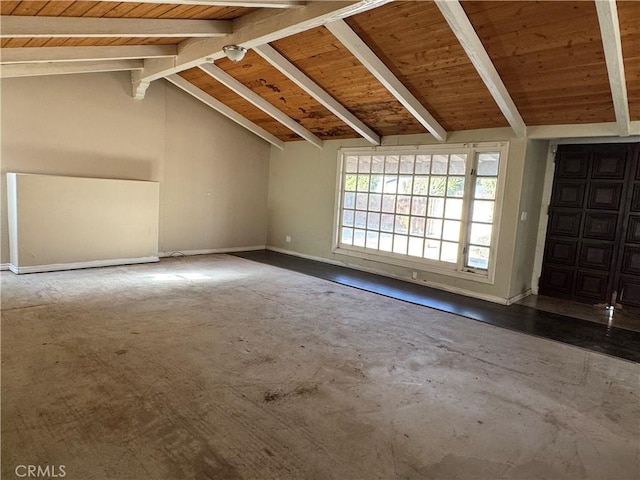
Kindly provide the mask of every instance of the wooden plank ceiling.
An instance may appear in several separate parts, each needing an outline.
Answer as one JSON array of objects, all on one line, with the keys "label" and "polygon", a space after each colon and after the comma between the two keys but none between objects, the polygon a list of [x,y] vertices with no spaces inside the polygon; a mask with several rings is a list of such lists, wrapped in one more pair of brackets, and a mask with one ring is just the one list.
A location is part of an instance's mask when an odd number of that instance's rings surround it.
[{"label": "wooden plank ceiling", "polygon": [[[381,6],[362,11],[344,20],[418,103],[448,132],[510,126],[503,104],[512,101],[527,126],[625,122],[615,112],[612,90],[595,1],[460,1],[471,28],[470,36],[476,35],[497,73],[496,78],[506,86],[506,100],[485,84],[487,75],[463,48],[464,36],[452,26],[438,2],[377,0]],[[298,29],[294,24],[290,33],[267,36],[271,46],[320,91],[326,92],[380,137],[427,132],[419,118],[337,38],[326,27],[308,22]],[[255,19],[257,25],[274,19],[274,25],[286,24],[289,11],[319,8],[314,2],[281,2],[273,8],[255,7],[256,1],[199,2],[107,1],[1,1],[0,14],[4,17],[57,17],[118,19],[223,20],[233,25],[230,43],[235,43],[244,27]],[[356,129],[310,92],[252,50],[237,64],[217,54],[221,46],[210,51],[216,66],[322,140],[359,137]],[[300,136],[196,66],[197,62],[180,62],[180,52],[193,46],[189,36],[175,37],[158,35],[154,37],[85,38],[52,36],[48,37],[2,38],[0,54],[28,48],[55,47],[97,47],[133,45],[174,45],[178,56],[172,71],[204,92],[282,141],[302,140]],[[629,121],[640,121],[640,1],[617,2]]]},{"label": "wooden plank ceiling", "polygon": [[604,53],[594,3],[581,1],[573,2],[464,2],[463,6],[527,125],[537,125],[612,122],[615,118]]}]

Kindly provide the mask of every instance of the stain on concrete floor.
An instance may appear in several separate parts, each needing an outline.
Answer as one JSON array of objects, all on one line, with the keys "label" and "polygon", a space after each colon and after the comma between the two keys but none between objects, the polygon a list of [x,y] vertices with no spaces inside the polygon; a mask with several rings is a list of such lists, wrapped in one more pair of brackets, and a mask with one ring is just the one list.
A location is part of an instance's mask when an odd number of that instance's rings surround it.
[{"label": "stain on concrete floor", "polygon": [[444,479],[636,479],[639,469],[640,365],[525,335],[230,256],[218,255],[164,260],[158,264],[18,276],[2,271],[2,478],[16,478],[14,468],[22,463],[65,465],[66,479],[364,479],[421,478]]}]

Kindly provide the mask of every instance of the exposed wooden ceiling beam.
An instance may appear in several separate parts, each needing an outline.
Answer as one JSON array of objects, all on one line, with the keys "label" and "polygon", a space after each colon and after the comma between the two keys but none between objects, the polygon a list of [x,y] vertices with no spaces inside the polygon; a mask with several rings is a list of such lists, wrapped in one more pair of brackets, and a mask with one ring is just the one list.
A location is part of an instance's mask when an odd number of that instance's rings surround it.
[{"label": "exposed wooden ceiling beam", "polygon": [[616,119],[620,132],[620,136],[626,136],[630,135],[630,116],[627,93],[626,80],[622,50],[620,30],[617,7],[615,0],[597,0],[595,1],[601,33],[615,113]]},{"label": "exposed wooden ceiling beam", "polygon": [[[229,7],[268,8],[295,8],[306,5],[307,1],[291,0],[83,0],[86,2],[101,2],[124,3],[145,3],[158,4],[181,5],[191,5],[210,6]],[[42,1],[40,0],[21,0],[25,2]]]},{"label": "exposed wooden ceiling beam", "polygon": [[215,65],[209,64],[205,64],[198,67],[216,80],[224,85],[285,126],[298,135],[319,148],[323,148],[323,141],[314,134],[288,116],[240,82]]},{"label": "exposed wooden ceiling beam", "polygon": [[0,20],[2,27],[0,31],[0,38],[87,38],[150,37],[218,37],[228,35],[232,30],[232,22],[220,20],[179,20],[157,19],[111,18],[59,17],[28,16],[1,16]]},{"label": "exposed wooden ceiling beam", "polygon": [[380,137],[353,114],[305,74],[272,47],[269,45],[263,45],[252,49],[263,58],[325,107],[368,141],[373,144],[380,145]]},{"label": "exposed wooden ceiling beam", "polygon": [[116,60],[172,57],[177,55],[177,48],[173,45],[134,45],[130,46],[105,46],[83,47],[40,47],[18,48],[3,48],[0,54],[0,64],[33,63],[67,62],[74,61]]},{"label": "exposed wooden ceiling beam", "polygon": [[73,62],[45,63],[25,64],[17,64],[3,65],[0,69],[0,78],[28,77],[35,76],[87,73],[122,71],[142,70],[143,66],[142,60],[115,60],[117,61]]},{"label": "exposed wooden ceiling beam", "polygon": [[419,122],[424,127],[439,141],[445,141],[447,137],[447,132],[428,111],[367,45],[343,20],[338,20],[325,25],[329,30],[385,87]]},{"label": "exposed wooden ceiling beam", "polygon": [[280,149],[284,149],[284,142],[268,132],[253,122],[244,117],[213,97],[178,75],[174,74],[164,78],[184,91],[248,130]]},{"label": "exposed wooden ceiling beam", "polygon": [[310,1],[303,7],[275,12],[263,8],[233,20],[233,33],[223,39],[189,40],[182,43],[179,48],[180,52],[176,59],[153,59],[145,61],[145,69],[137,80],[132,78],[134,93],[140,93],[143,85],[160,78],[197,66],[208,61],[224,58],[222,47],[228,44],[235,44],[250,48],[269,43],[294,34],[299,33],[337,19],[351,16],[388,3],[393,0],[359,0],[357,1]]},{"label": "exposed wooden ceiling beam", "polygon": [[526,133],[526,125],[481,41],[466,14],[463,8],[458,0],[434,0],[436,4],[482,79],[508,122],[518,137],[524,137]]}]

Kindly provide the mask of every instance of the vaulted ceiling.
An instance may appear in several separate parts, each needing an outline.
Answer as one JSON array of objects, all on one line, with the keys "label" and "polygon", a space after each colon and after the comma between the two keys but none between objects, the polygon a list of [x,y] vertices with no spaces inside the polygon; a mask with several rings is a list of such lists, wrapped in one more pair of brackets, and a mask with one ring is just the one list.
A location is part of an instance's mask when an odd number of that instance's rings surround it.
[{"label": "vaulted ceiling", "polygon": [[[322,1],[266,0],[2,1],[0,8],[1,76],[8,77],[125,70],[132,71],[132,95],[142,100],[149,83],[166,79],[278,147],[287,141],[306,140],[321,147],[323,140],[363,137],[375,145],[385,136],[428,132],[443,142],[448,132],[509,126],[519,136],[536,131],[541,136],[560,126],[582,127],[623,136],[640,133],[640,2],[607,0],[583,1],[394,1],[390,0]],[[226,58],[221,48],[231,43],[249,49],[243,60],[235,63]]]}]

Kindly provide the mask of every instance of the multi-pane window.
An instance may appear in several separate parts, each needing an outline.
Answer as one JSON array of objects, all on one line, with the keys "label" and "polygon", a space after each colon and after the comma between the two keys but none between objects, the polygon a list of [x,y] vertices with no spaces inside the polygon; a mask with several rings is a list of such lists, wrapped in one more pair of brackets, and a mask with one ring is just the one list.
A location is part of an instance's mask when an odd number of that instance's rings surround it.
[{"label": "multi-pane window", "polygon": [[388,151],[341,151],[341,177],[337,248],[346,250],[351,254],[359,252],[376,255],[391,259],[443,266],[449,270],[468,271],[487,274],[495,247],[496,206],[503,145],[483,146],[465,146]]}]

